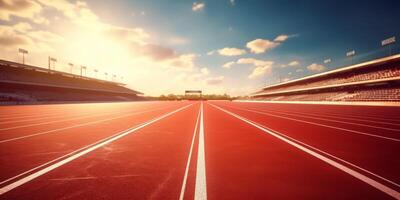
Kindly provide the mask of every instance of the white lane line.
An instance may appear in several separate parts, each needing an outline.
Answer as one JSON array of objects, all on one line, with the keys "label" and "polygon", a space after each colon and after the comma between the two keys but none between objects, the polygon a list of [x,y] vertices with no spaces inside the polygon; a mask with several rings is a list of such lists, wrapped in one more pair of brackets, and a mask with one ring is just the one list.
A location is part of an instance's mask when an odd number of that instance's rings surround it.
[{"label": "white lane line", "polygon": [[[380,116],[372,115],[374,116],[369,115],[365,115],[365,112],[364,114],[360,116],[361,115],[351,115],[347,114],[345,115],[332,112],[330,112],[326,114],[328,115],[332,115],[340,117],[344,116],[349,117],[359,118],[364,119],[369,119],[382,120],[389,121],[400,122],[400,118],[384,119]],[[234,102],[243,103],[259,103],[261,102],[254,101],[250,101],[246,102],[242,101],[236,101]],[[277,100],[276,102],[278,102]],[[300,105],[302,105],[301,103]]]},{"label": "white lane line", "polygon": [[186,187],[186,184],[191,160],[194,143],[196,137],[197,129],[199,121],[201,110],[201,108],[199,108],[199,110],[195,126],[193,134],[190,148],[188,157],[187,162],[183,179],[183,181],[180,194],[179,200],[183,200]]},{"label": "white lane line", "polygon": [[205,156],[204,132],[204,117],[203,102],[201,102],[200,124],[199,133],[198,153],[197,162],[196,177],[195,188],[195,192],[194,199],[197,200],[206,200],[207,198],[206,177]]},{"label": "white lane line", "polygon": [[[389,140],[397,142],[400,142],[400,139],[389,137],[378,135],[372,134],[354,130],[342,128],[339,127],[322,124],[308,121],[298,119],[294,119],[294,118],[277,115],[272,114],[268,113],[261,112],[249,109],[238,108],[234,108],[234,109],[247,111],[257,113],[264,115],[267,115],[279,118],[287,119],[289,120],[296,121],[309,124],[325,127],[334,129],[341,130],[357,134],[369,136],[378,138],[383,139]],[[232,108],[234,107],[228,106],[226,106]],[[338,132],[341,133],[343,132]]]},{"label": "white lane line", "polygon": [[113,120],[126,117],[144,113],[165,109],[167,107],[161,107],[163,108],[154,109],[138,112],[131,113],[110,118],[94,121],[78,124],[70,126],[59,128],[46,131],[35,133],[28,135],[17,137],[1,140],[0,139],[0,144],[3,143],[19,140],[28,138],[41,135],[52,133],[65,130],[91,125]]},{"label": "white lane line", "polygon": [[0,128],[0,131],[11,130],[20,128],[24,128],[34,126],[44,125],[49,124],[62,122],[75,120],[80,119],[88,118],[93,117],[97,117],[106,115],[110,115],[119,113],[121,112],[106,112],[108,113],[104,113],[98,114],[100,113],[87,114],[83,114],[72,116],[71,118],[56,120],[52,121],[42,122],[30,124],[16,126],[3,128]]},{"label": "white lane line", "polygon": [[219,107],[211,104],[211,105],[220,110],[241,120],[267,133],[293,146],[304,152],[309,154],[338,169],[358,179],[379,190],[395,198],[400,200],[400,193],[393,189],[362,174],[339,163],[329,158],[310,149],[284,137],[282,133],[276,134],[280,132],[274,131],[274,132],[265,128],[258,124],[236,114]]},{"label": "white lane line", "polygon": [[[364,124],[357,123],[345,121],[344,122],[342,118],[341,122],[340,120],[336,120],[323,118],[323,116],[314,117],[310,116],[305,116],[310,114],[295,114],[279,111],[268,111],[270,112],[281,114],[294,116],[307,118],[320,120],[324,121],[340,123],[345,124],[349,124],[354,125],[367,127],[379,129],[392,131],[399,132],[400,132],[400,129],[386,128],[387,127],[376,126]],[[263,113],[267,113],[268,112],[263,111]]]},{"label": "white lane line", "polygon": [[[0,195],[1,195],[20,186],[53,170],[64,165],[97,149],[108,144],[125,136],[145,127],[180,111],[187,108],[193,104],[190,104],[163,115],[155,118],[138,126],[133,127],[126,130],[113,135],[102,141],[87,146],[76,151],[76,153],[70,156],[40,170],[36,172],[14,182],[5,186],[0,188]],[[21,175],[16,175],[19,176]]]},{"label": "white lane line", "polygon": [[354,121],[367,122],[377,124],[383,124],[387,125],[400,126],[400,123],[392,123],[390,122],[376,121],[380,119],[373,120],[361,119],[360,119],[352,117],[347,117],[343,116],[341,117],[339,116],[326,114],[304,113],[292,111],[288,111],[284,112],[276,110],[265,110],[263,111],[280,112],[290,114],[308,115],[311,116],[321,117],[338,119],[342,120],[346,119]]},{"label": "white lane line", "polygon": [[[3,117],[1,118],[0,116],[0,120],[19,120],[26,118],[31,118],[27,120],[33,119],[37,119],[37,117],[45,117],[58,116],[62,113],[58,113],[54,114],[54,113],[52,114],[39,114],[31,115],[16,117]],[[7,122],[9,121],[5,121]]]}]

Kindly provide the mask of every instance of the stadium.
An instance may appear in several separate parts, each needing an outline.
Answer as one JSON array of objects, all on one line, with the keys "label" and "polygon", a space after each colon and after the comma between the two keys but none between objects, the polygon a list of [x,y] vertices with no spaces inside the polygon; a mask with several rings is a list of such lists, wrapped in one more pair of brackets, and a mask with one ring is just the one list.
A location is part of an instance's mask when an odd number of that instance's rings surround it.
[{"label": "stadium", "polygon": [[397,40],[400,36],[398,2],[390,0],[379,2],[305,1],[243,1],[237,0],[209,1],[117,1],[112,3],[101,0],[60,0],[56,1],[34,0],[0,1],[0,200],[97,199],[177,199],[181,200],[262,199],[400,199],[400,46]]}]

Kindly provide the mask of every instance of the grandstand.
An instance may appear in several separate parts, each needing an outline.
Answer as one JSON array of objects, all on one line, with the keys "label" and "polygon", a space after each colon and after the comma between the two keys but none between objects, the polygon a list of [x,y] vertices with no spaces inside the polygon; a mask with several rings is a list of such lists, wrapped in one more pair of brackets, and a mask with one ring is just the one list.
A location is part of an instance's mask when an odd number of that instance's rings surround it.
[{"label": "grandstand", "polygon": [[96,79],[42,68],[8,61],[4,60],[0,60],[0,84],[0,103],[23,103],[46,102],[97,101],[129,101],[141,99],[142,93],[126,88],[124,84],[120,83]]},{"label": "grandstand", "polygon": [[371,101],[394,102],[400,102],[400,54],[395,55],[366,62],[326,72],[309,76],[294,80],[265,87],[261,90],[251,95],[251,97],[258,100],[279,101]]}]

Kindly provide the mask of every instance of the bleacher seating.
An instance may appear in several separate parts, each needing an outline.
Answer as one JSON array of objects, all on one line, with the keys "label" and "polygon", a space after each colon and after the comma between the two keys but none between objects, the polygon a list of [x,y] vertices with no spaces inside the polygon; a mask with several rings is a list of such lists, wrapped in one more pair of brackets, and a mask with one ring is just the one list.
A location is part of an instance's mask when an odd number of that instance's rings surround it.
[{"label": "bleacher seating", "polygon": [[274,101],[400,101],[400,54],[386,59],[368,62],[368,63],[336,70],[288,82],[267,87],[253,95],[253,98]]},{"label": "bleacher seating", "polygon": [[400,88],[394,88],[392,89],[380,89],[360,90],[348,92],[325,92],[309,94],[299,94],[276,96],[266,97],[262,97],[258,98],[259,100],[278,101],[391,101],[395,102],[400,101]]},{"label": "bleacher seating", "polygon": [[268,89],[259,92],[272,92],[288,90],[306,89],[316,87],[335,85],[350,83],[375,80],[390,78],[399,77],[400,75],[400,64],[392,68],[386,69],[379,69],[375,71],[365,72],[360,73],[352,72],[348,74],[338,75],[333,76],[335,77],[326,78],[319,80],[311,81],[300,84],[289,86],[283,87],[279,87]]},{"label": "bleacher seating", "polygon": [[120,85],[109,83],[90,80],[86,80],[82,78],[75,78],[64,76],[64,75],[41,72],[21,68],[7,67],[1,67],[0,80],[12,82],[16,82],[36,84],[41,84],[51,86],[65,87],[74,88],[79,88],[89,90],[107,91],[111,92],[122,93],[135,93],[135,92],[127,88],[119,86]]},{"label": "bleacher seating", "polygon": [[59,73],[55,71],[49,71],[45,69],[29,66],[24,67],[24,65],[10,62],[8,61],[0,61],[0,82],[2,87],[0,89],[0,102],[24,102],[47,101],[115,101],[138,100],[138,96],[139,92],[127,88],[117,83],[86,78],[63,73]]}]

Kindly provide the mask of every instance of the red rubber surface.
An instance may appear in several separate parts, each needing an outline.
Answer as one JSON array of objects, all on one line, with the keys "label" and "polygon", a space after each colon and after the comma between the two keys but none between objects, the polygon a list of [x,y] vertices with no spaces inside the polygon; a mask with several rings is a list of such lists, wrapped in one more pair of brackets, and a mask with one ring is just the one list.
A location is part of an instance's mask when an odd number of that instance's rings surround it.
[{"label": "red rubber surface", "polygon": [[[201,102],[193,101],[184,102],[152,102],[15,106],[0,106],[0,199],[179,199],[183,182],[192,140],[195,135],[184,193],[184,199],[194,199],[197,179],[198,155],[200,124],[196,124],[201,108]],[[206,181],[207,199],[393,199],[395,198],[321,160],[217,108],[220,108],[252,121],[269,129],[327,153],[329,158],[400,193],[400,141],[400,109],[384,107],[249,103],[243,103],[223,101],[203,101]],[[105,139],[133,127],[137,127],[170,113],[171,114],[76,158],[32,179],[1,195],[1,190],[67,158],[74,156],[87,149],[87,145],[98,144]],[[62,156],[66,156],[59,160],[33,170],[26,174],[22,173]],[[7,181],[5,180],[21,174],[23,175]],[[70,155],[66,155],[79,149],[79,151]],[[367,170],[375,175],[359,169]]]}]

